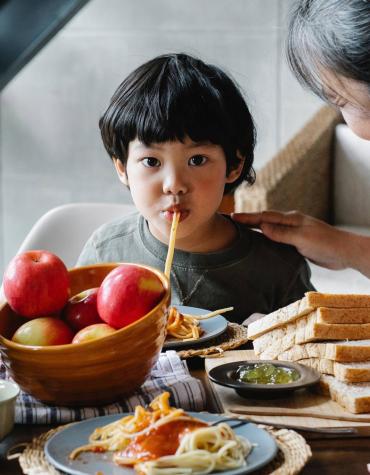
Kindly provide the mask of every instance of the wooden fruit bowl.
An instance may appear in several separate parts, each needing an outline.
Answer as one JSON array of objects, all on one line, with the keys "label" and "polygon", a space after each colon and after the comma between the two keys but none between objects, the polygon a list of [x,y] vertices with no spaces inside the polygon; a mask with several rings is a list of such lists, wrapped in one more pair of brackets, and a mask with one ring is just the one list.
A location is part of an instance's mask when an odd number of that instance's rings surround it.
[{"label": "wooden fruit bowl", "polygon": [[[105,404],[110,403],[130,394],[142,385],[158,358],[165,339],[167,315],[170,301],[170,289],[168,280],[162,272],[147,266],[139,266],[149,269],[159,277],[165,290],[162,300],[147,314],[133,323],[103,338],[83,343],[52,346],[28,346],[15,343],[10,340],[15,330],[26,320],[13,312],[7,303],[0,305],[0,350],[3,361],[12,377],[24,391],[47,404],[75,406]],[[69,269],[71,292],[71,296],[89,288],[98,287],[109,272],[120,264],[115,262]]]}]

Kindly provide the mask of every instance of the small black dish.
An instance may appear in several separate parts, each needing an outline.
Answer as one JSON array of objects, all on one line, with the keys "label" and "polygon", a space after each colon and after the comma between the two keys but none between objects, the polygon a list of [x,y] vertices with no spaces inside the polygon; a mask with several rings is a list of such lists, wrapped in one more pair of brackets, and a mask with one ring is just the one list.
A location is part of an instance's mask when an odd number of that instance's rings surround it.
[{"label": "small black dish", "polygon": [[[318,383],[320,377],[320,373],[313,369],[300,364],[286,361],[266,360],[246,360],[223,364],[211,369],[208,376],[214,383],[234,389],[240,396],[247,398],[254,398],[258,397],[265,398],[272,398],[285,396],[287,393],[304,388]],[[269,363],[279,367],[291,369],[295,370],[299,372],[299,378],[295,381],[283,384],[270,384],[246,383],[238,380],[238,370],[243,366],[247,366],[262,363]]]}]

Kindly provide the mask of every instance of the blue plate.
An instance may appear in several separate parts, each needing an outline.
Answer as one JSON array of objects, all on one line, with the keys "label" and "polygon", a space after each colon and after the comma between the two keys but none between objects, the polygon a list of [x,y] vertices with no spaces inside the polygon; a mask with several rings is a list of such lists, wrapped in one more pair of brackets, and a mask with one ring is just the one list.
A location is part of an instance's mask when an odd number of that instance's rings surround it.
[{"label": "blue plate", "polygon": [[[91,475],[100,471],[106,475],[135,475],[136,473],[133,469],[121,467],[113,463],[111,452],[99,453],[85,452],[80,454],[75,460],[71,461],[68,457],[72,450],[89,442],[88,438],[95,428],[100,427],[115,421],[127,414],[115,414],[86,420],[72,425],[52,436],[47,442],[44,449],[47,460],[58,469],[72,475]],[[272,436],[252,423],[248,423],[234,429],[235,433],[248,439],[252,444],[256,444],[247,459],[247,465],[240,468],[218,473],[225,475],[240,475],[250,473],[267,464],[274,458],[277,452],[277,446]],[[189,412],[189,414],[207,422],[213,422],[226,418],[222,415]]]},{"label": "blue plate", "polygon": [[[200,327],[202,328],[203,332],[201,336],[198,340],[184,341],[179,340],[174,338],[166,340],[163,346],[164,349],[174,349],[182,347],[194,347],[194,346],[205,342],[218,336],[224,332],[227,328],[228,321],[221,315],[219,315],[200,322]],[[193,315],[203,315],[212,311],[203,309],[187,306],[174,305],[180,313],[183,313]]]}]

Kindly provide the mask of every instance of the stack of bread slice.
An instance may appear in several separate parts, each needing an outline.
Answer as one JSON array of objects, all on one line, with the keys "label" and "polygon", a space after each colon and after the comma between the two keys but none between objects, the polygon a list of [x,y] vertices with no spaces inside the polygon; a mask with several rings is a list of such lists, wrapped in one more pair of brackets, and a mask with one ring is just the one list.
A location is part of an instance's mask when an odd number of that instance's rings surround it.
[{"label": "stack of bread slice", "polygon": [[260,359],[270,360],[275,359],[293,361],[315,368],[322,373],[321,385],[330,396],[349,411],[353,413],[370,412],[370,295],[342,294],[325,294],[317,292],[307,292],[302,299],[263,317],[248,326],[248,336],[253,342],[254,350]]}]

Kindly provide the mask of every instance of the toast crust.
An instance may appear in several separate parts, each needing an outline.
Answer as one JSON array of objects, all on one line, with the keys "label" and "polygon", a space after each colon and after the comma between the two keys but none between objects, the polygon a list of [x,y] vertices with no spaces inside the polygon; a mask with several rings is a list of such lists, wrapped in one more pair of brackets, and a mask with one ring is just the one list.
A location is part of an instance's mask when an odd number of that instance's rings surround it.
[{"label": "toast crust", "polygon": [[305,296],[307,299],[308,305],[315,308],[319,307],[342,308],[370,308],[370,295],[360,294],[328,294],[317,292],[306,292]]},{"label": "toast crust", "polygon": [[320,380],[320,386],[324,394],[328,394],[335,401],[350,412],[355,414],[360,413],[365,413],[370,412],[370,383],[346,383],[339,381],[335,378],[333,376],[323,375]]},{"label": "toast crust", "polygon": [[299,318],[310,313],[316,309],[323,307],[321,319],[322,323],[370,323],[370,295],[354,294],[326,294],[318,292],[306,292],[303,298],[271,313],[252,323],[248,327],[248,338],[254,340],[260,336],[274,329],[295,321]]},{"label": "toast crust", "polygon": [[334,324],[320,323],[320,313],[318,308],[312,312],[291,323],[289,323],[260,336],[253,341],[254,351],[263,359],[277,359],[282,352],[289,349],[298,344],[322,340],[342,340],[346,339],[355,340],[370,339],[370,324]]},{"label": "toast crust", "polygon": [[299,363],[308,366],[320,372],[320,373],[332,375],[339,381],[351,383],[366,382],[370,382],[370,362],[350,363],[342,363],[327,359],[317,358],[308,358],[297,361]]},{"label": "toast crust", "polygon": [[296,361],[307,358],[321,358],[328,359],[339,362],[353,362],[370,361],[370,340],[343,340],[345,341],[323,342],[315,342],[296,345],[280,354],[277,359],[281,360]]}]

